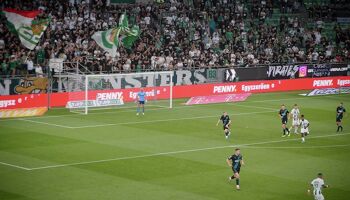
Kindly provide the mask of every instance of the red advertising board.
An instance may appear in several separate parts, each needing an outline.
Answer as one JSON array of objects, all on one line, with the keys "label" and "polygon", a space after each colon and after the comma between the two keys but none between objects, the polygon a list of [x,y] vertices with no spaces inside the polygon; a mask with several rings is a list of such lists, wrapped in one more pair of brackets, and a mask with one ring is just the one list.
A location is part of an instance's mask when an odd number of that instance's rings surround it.
[{"label": "red advertising board", "polygon": [[[209,84],[174,86],[173,89],[173,98],[185,98],[197,96],[204,96],[228,94],[251,93],[273,92],[299,90],[302,90],[337,87],[350,87],[350,76],[340,76],[338,77],[310,78],[298,79],[276,80],[267,80],[227,83]],[[48,105],[48,98],[47,94],[30,94],[26,95],[16,95],[0,96],[0,109],[28,108],[33,107],[44,107]],[[124,102],[134,101],[136,94],[139,89],[134,88],[132,89],[100,90],[89,91],[89,99],[105,99],[117,97],[123,97]],[[68,100],[84,100],[84,92],[75,92],[73,93],[53,93],[50,97],[50,106],[54,107],[65,106]],[[162,99],[169,98],[169,87],[164,86],[162,87],[144,88],[148,96],[156,95],[158,99]]]}]

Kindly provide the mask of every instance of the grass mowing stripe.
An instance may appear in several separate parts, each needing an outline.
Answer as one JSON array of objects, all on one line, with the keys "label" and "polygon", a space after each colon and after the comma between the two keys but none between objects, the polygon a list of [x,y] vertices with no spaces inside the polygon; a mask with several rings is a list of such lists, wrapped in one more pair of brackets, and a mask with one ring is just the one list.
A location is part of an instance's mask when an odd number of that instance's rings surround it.
[{"label": "grass mowing stripe", "polygon": [[277,109],[265,107],[256,106],[246,105],[237,104],[233,103],[229,103],[229,104],[240,107],[254,108],[261,109],[269,110],[277,112],[279,110]]},{"label": "grass mowing stripe", "polygon": [[[97,163],[101,163],[114,161],[127,160],[141,158],[153,157],[157,156],[170,155],[183,153],[196,152],[203,151],[220,149],[238,147],[245,147],[255,145],[269,144],[285,142],[292,141],[300,140],[300,138],[292,138],[294,139],[289,139],[279,140],[260,142],[243,144],[231,145],[221,146],[202,148],[184,150],[165,152],[149,154],[134,156],[123,157],[106,159],[101,160],[89,161],[72,163],[53,165],[39,167],[29,168],[29,170],[38,170],[56,168],[66,167],[73,166],[84,165]],[[339,134],[323,135],[319,136],[309,137],[309,139],[323,138],[330,137],[335,137],[349,135],[350,133],[342,133],[344,134]]]},{"label": "grass mowing stripe", "polygon": [[[220,117],[217,115],[210,115],[206,116],[189,117],[183,118],[174,118],[168,119],[154,120],[135,122],[128,122],[114,123],[108,124],[90,125],[85,126],[69,127],[74,129],[89,128],[102,127],[109,126],[128,125],[136,124],[153,123],[163,122],[174,121],[184,120],[197,119],[204,119],[209,118]],[[232,114],[230,114],[234,116],[239,115],[245,115],[256,114],[269,113],[276,112],[275,110],[273,111],[254,112],[242,113]]]}]

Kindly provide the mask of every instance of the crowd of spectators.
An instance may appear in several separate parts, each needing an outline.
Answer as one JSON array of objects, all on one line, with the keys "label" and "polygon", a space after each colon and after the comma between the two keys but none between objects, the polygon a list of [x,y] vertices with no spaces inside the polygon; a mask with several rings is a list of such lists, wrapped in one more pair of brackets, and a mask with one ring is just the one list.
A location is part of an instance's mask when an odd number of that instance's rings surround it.
[{"label": "crowd of spectators", "polygon": [[[121,71],[168,70],[185,69],[199,67],[249,67],[261,64],[307,62],[342,62],[350,60],[350,30],[342,28],[335,23],[334,29],[335,38],[326,37],[323,33],[322,23],[326,19],[321,19],[319,14],[310,11],[308,16],[304,18],[294,13],[303,13],[303,1],[279,0],[281,1],[263,0],[171,0],[162,3],[140,4],[125,4],[111,5],[105,0],[35,0],[31,1],[9,0],[2,0],[1,8],[9,7],[24,10],[39,9],[43,10],[41,18],[51,17],[50,24],[34,51],[30,51],[22,46],[17,36],[9,32],[6,26],[6,18],[1,17],[0,26],[0,75],[22,75],[28,73],[34,73],[41,74],[45,73],[50,59],[55,58],[60,58],[67,62],[78,62],[90,71],[117,72]],[[130,51],[120,46],[117,55],[114,59],[99,47],[91,37],[97,31],[104,30],[117,26],[119,17],[123,12],[129,16],[129,23],[140,25],[141,35]],[[266,22],[277,9],[282,13],[277,24],[270,24]],[[316,25],[311,28],[305,27],[305,20],[310,21]],[[332,20],[332,14],[326,20]]]}]

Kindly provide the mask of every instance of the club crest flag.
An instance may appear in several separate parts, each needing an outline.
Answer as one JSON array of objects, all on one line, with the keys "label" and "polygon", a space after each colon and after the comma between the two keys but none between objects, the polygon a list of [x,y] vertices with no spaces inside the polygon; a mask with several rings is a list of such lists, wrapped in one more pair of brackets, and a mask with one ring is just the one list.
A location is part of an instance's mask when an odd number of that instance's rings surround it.
[{"label": "club crest flag", "polygon": [[119,23],[117,27],[105,31],[101,31],[95,32],[92,36],[92,37],[99,46],[106,51],[113,57],[117,56],[116,55],[117,49],[120,45],[128,49],[131,49],[135,41],[139,38],[140,34],[140,30],[138,26],[136,25],[129,27],[127,15],[123,14],[122,14],[119,20]]},{"label": "club crest flag", "polygon": [[39,42],[41,37],[46,29],[49,23],[49,19],[35,20],[36,16],[42,12],[39,10],[25,11],[8,8],[1,10],[1,14],[5,16],[7,20],[7,25],[10,31],[15,34],[19,36],[22,45],[31,50],[33,50]]}]

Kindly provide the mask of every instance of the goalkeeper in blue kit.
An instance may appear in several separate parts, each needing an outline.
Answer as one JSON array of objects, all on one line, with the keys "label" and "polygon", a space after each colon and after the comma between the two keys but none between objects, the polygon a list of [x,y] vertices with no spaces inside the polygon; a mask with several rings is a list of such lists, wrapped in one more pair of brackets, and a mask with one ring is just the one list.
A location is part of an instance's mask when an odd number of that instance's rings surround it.
[{"label": "goalkeeper in blue kit", "polygon": [[144,107],[146,99],[146,94],[142,88],[141,89],[138,93],[137,95],[138,101],[137,114],[135,115],[139,115],[140,111],[141,106],[142,108],[142,113],[144,116],[145,111]]}]

